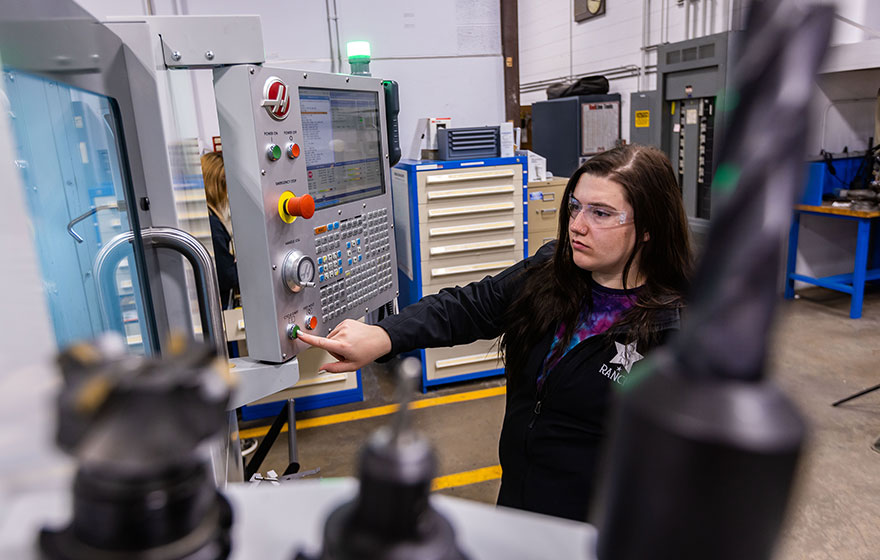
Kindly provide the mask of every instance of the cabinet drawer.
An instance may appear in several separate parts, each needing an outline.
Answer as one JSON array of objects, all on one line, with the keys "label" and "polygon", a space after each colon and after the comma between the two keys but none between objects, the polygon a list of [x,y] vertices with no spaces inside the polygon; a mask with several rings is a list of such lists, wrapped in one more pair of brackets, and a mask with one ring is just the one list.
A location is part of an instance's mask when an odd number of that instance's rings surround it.
[{"label": "cabinet drawer", "polygon": [[448,219],[441,225],[423,225],[420,231],[420,238],[422,243],[443,243],[473,235],[514,235],[518,232],[523,232],[521,216],[512,215],[505,216],[484,216],[476,220],[472,216]]},{"label": "cabinet drawer", "polygon": [[436,204],[424,205],[419,205],[419,222],[428,228],[449,225],[463,219],[475,222],[501,221],[512,219],[521,220],[522,203],[509,196],[501,197],[495,196],[491,197],[485,197],[480,200],[469,200],[465,202],[460,200],[450,201],[444,200]]},{"label": "cabinet drawer", "polygon": [[556,231],[544,232],[533,232],[529,232],[528,242],[529,256],[533,256],[542,246],[556,238]]},{"label": "cabinet drawer", "polygon": [[420,245],[421,259],[426,260],[456,255],[465,256],[469,255],[479,259],[485,252],[503,249],[514,249],[522,238],[522,232],[518,230],[508,230],[495,232],[471,234],[431,240]]},{"label": "cabinet drawer", "polygon": [[529,231],[547,231],[556,232],[559,218],[559,211],[558,207],[551,207],[535,205],[530,201],[529,205],[527,218]]},{"label": "cabinet drawer", "polygon": [[557,198],[561,196],[568,182],[569,178],[555,177],[547,181],[535,181],[528,183],[527,188],[529,193],[542,192],[555,192]]},{"label": "cabinet drawer", "polygon": [[422,261],[422,280],[423,286],[448,286],[463,285],[473,281],[481,279],[488,275],[494,275],[523,259],[523,243],[520,237],[512,247],[508,246],[485,249],[477,253],[456,253],[445,255],[437,255]]},{"label": "cabinet drawer", "polygon": [[460,201],[494,195],[513,195],[518,194],[522,186],[522,170],[520,165],[485,167],[477,169],[439,170],[422,172],[418,173],[418,204],[435,203],[442,200],[456,200]]},{"label": "cabinet drawer", "polygon": [[552,185],[547,185],[537,188],[530,185],[528,195],[528,205],[526,219],[529,225],[529,232],[535,231],[537,232],[556,231],[565,187],[565,183]]},{"label": "cabinet drawer", "polygon": [[425,350],[425,362],[424,367],[427,380],[431,381],[497,369],[504,369],[496,339],[491,341],[483,340],[469,344],[446,348],[433,348]]}]

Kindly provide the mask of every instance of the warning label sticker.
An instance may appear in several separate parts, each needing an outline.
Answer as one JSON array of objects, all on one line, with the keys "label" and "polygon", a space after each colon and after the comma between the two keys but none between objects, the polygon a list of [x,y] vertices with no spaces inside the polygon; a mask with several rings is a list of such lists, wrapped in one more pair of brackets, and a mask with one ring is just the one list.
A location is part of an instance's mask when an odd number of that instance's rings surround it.
[{"label": "warning label sticker", "polygon": [[646,128],[650,126],[650,110],[640,110],[634,112],[635,120],[635,128]]}]

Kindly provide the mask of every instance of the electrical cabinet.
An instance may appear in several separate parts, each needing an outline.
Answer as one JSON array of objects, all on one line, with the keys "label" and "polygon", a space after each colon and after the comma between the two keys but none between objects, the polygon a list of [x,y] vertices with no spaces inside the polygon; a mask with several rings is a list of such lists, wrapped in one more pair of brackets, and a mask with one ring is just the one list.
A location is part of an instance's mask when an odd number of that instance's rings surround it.
[{"label": "electrical cabinet", "polygon": [[[523,259],[528,253],[528,232],[524,217],[527,179],[527,159],[522,156],[507,158],[492,158],[481,160],[432,162],[404,160],[392,170],[392,183],[400,307],[414,303],[426,295],[437,293],[443,288],[466,284],[497,273]],[[504,373],[497,342],[493,340],[452,347],[421,350],[423,390],[431,386]]]},{"label": "electrical cabinet", "polygon": [[713,207],[711,184],[716,162],[715,147],[720,138],[725,116],[723,93],[729,82],[729,75],[732,68],[731,53],[735,46],[736,34],[728,32],[660,46],[658,50],[657,91],[632,93],[630,100],[630,137],[632,142],[657,146],[669,156],[681,188],[685,209],[698,244],[707,230]]}]

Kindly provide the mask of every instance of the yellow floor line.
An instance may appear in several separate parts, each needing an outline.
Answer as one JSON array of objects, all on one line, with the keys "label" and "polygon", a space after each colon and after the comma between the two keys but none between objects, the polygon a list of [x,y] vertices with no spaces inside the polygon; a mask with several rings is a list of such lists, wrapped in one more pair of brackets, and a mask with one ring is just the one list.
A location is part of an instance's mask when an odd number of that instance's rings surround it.
[{"label": "yellow floor line", "polygon": [[[398,405],[394,404],[347,412],[299,420],[295,423],[298,430],[393,414],[398,409]],[[491,388],[417,400],[410,403],[410,409],[420,409],[442,405],[469,401],[503,395],[506,390],[505,386]],[[265,436],[269,429],[268,427],[257,427],[239,431],[240,438],[252,438]],[[286,432],[288,428],[285,423],[281,432]]]},{"label": "yellow floor line", "polygon": [[501,479],[502,471],[500,464],[490,467],[482,468],[444,476],[435,478],[432,482],[431,491],[435,491],[450,488],[458,487],[486,481]]}]

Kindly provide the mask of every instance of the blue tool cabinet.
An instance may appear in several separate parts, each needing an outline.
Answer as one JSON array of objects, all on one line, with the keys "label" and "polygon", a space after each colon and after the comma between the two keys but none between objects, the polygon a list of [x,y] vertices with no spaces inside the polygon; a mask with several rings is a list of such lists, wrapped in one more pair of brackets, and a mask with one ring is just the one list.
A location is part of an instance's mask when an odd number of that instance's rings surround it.
[{"label": "blue tool cabinet", "polygon": [[[399,285],[399,304],[401,308],[417,301],[423,296],[439,292],[442,288],[466,284],[497,273],[523,259],[528,253],[528,234],[525,216],[527,177],[527,162],[524,156],[461,161],[426,161],[404,160],[392,170],[392,182]],[[417,352],[422,362],[422,389],[454,382],[502,374],[503,368],[496,340],[445,348],[428,349]]]}]

